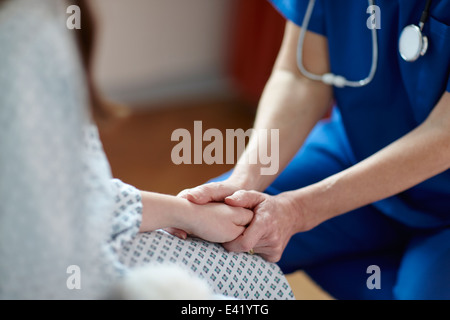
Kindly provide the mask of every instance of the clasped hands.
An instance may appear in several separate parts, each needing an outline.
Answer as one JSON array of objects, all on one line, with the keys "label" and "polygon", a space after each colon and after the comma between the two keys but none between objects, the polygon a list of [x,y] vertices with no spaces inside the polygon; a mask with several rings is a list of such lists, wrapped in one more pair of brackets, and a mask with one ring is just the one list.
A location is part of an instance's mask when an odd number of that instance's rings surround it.
[{"label": "clasped hands", "polygon": [[183,191],[177,196],[208,210],[199,210],[199,214],[190,231],[170,228],[167,231],[181,238],[186,238],[187,235],[193,235],[208,240],[212,239],[223,244],[224,248],[232,252],[251,252],[259,255],[271,263],[279,261],[286,246],[292,235],[297,232],[298,226],[302,219],[302,211],[298,205],[294,203],[286,193],[272,196],[259,192],[242,190],[238,187],[228,182],[214,182]]}]

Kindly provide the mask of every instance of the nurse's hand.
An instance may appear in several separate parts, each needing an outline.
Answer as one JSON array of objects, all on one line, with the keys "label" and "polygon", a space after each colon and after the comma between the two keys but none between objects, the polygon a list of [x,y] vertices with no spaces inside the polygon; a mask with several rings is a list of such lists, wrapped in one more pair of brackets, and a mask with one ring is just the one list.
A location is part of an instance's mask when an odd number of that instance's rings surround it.
[{"label": "nurse's hand", "polygon": [[197,204],[206,204],[212,202],[224,202],[225,198],[233,194],[237,191],[243,189],[239,184],[226,180],[222,182],[213,182],[198,186],[194,188],[183,190],[177,196],[186,199]]},{"label": "nurse's hand", "polygon": [[262,193],[254,191],[239,191],[225,199],[225,203],[231,206],[243,207],[253,210],[254,216],[251,223],[241,236],[234,240],[223,245],[228,250],[234,252],[251,252],[259,255],[270,262],[278,262],[281,258],[283,252],[290,239],[295,233],[308,230],[304,213],[298,203],[293,201],[287,193],[272,196]]}]

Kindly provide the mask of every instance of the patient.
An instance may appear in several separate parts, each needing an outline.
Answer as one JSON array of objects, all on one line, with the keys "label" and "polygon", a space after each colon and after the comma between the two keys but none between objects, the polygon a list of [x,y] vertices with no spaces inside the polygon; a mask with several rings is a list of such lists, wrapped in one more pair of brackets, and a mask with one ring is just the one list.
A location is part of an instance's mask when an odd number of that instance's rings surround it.
[{"label": "patient", "polygon": [[[293,299],[292,292],[277,265],[268,263],[258,256],[228,253],[218,243],[228,242],[242,234],[254,215],[251,211],[216,203],[201,207],[181,198],[138,190],[112,177],[96,128],[91,119],[105,113],[89,76],[91,44],[89,12],[82,1],[75,2],[83,8],[83,34],[76,34],[65,27],[67,2],[59,0],[0,0],[0,198],[0,299],[92,299],[106,297],[112,283],[129,272],[132,267],[154,263],[169,263],[178,265],[204,279],[216,293],[241,299]],[[184,241],[176,238],[160,229],[172,226],[186,231],[191,237]],[[78,276],[80,285],[74,289],[69,282],[72,276]],[[77,266],[81,273],[77,275],[71,273],[71,266]]]}]

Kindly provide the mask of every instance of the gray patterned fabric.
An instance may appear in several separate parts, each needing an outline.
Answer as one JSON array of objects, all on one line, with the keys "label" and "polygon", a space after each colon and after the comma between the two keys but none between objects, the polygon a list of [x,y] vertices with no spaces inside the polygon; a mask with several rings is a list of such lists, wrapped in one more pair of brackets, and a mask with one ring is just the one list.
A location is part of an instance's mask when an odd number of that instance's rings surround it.
[{"label": "gray patterned fabric", "polygon": [[[4,1],[0,8],[0,298],[61,299],[96,298],[103,295],[110,280],[110,275],[115,275],[113,258],[105,245],[111,228],[108,214],[112,208],[112,190],[106,181],[110,181],[110,173],[104,155],[92,156],[92,152],[84,144],[84,129],[88,123],[87,110],[87,95],[81,66],[72,34],[65,28],[65,14],[64,1],[46,0],[41,1],[25,0]],[[67,269],[76,264],[82,272],[81,290],[68,290],[66,283],[68,276]],[[92,267],[98,265],[103,268]]]},{"label": "gray patterned fabric", "polygon": [[[221,246],[196,239],[182,241],[160,231],[138,235],[141,220],[142,206],[139,190],[113,178],[95,126],[89,122],[87,92],[83,71],[71,31],[66,28],[66,8],[63,0],[9,0],[0,5],[0,299],[94,299],[107,297],[111,285],[135,266],[153,262],[175,263],[201,275],[220,294],[246,299],[292,298],[292,293],[285,279],[276,265],[265,262],[261,257],[227,253]],[[72,265],[80,269],[81,289],[71,289],[67,283]]]},{"label": "gray patterned fabric", "polygon": [[121,261],[126,265],[132,267],[141,266],[151,263],[172,263],[188,269],[193,273],[206,280],[217,295],[218,294],[237,299],[259,300],[264,299],[277,300],[281,299],[286,300],[295,298],[286,279],[277,265],[267,262],[257,255],[251,255],[244,253],[228,253],[221,245],[207,242],[193,238],[185,240],[181,240],[161,230],[153,232],[139,234],[132,243],[125,244],[120,256]]}]

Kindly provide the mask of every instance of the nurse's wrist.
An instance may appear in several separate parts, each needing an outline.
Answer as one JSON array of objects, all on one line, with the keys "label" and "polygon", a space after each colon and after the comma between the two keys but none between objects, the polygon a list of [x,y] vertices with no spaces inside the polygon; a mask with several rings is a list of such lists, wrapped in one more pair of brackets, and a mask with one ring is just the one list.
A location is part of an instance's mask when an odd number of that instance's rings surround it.
[{"label": "nurse's wrist", "polygon": [[312,229],[324,222],[336,216],[333,208],[332,199],[326,196],[326,191],[321,184],[315,184],[301,189],[290,191],[290,197],[295,206],[295,209],[302,218],[301,228],[304,229],[298,231],[307,231]]},{"label": "nurse's wrist", "polygon": [[237,166],[234,170],[232,174],[227,180],[228,183],[237,187],[241,190],[251,190],[260,191],[260,192],[264,191],[267,187],[271,183],[273,179],[268,179],[268,176],[263,176],[259,174],[260,167],[256,165],[249,165],[245,168],[241,168]]},{"label": "nurse's wrist", "polygon": [[295,190],[282,193],[276,196],[283,198],[290,204],[290,210],[289,210],[292,214],[292,223],[296,222],[294,228],[296,233],[308,231],[314,228],[317,224],[308,203],[305,192],[302,190]]}]

